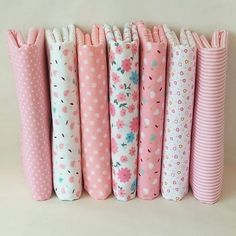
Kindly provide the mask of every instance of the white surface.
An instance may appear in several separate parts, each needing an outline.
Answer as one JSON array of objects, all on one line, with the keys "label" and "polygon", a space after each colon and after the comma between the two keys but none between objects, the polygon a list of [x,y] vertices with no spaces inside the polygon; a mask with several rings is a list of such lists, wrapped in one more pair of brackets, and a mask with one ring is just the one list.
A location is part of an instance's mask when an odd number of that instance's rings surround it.
[{"label": "white surface", "polygon": [[[130,0],[103,0],[97,1],[79,0],[65,1],[53,0],[49,1],[45,0],[36,1],[30,0],[12,1],[0,0],[0,84],[0,148],[1,152],[0,159],[0,236],[53,235],[117,235],[121,236],[140,235],[212,235],[236,235],[236,163],[235,135],[236,131],[236,81],[235,77],[236,73],[236,18],[235,14],[236,0],[184,0],[180,1],[172,0],[150,0],[146,1]],[[85,29],[90,29],[92,23],[114,23],[121,25],[127,21],[144,19],[148,23],[166,23],[179,30],[181,26],[186,26],[200,33],[205,33],[209,36],[212,31],[219,28],[225,28],[230,31],[229,64],[229,71],[227,80],[226,125],[225,142],[227,167],[225,171],[225,188],[222,200],[215,205],[209,206],[201,204],[190,195],[180,202],[176,203],[166,201],[162,198],[152,201],[143,201],[136,199],[127,203],[117,202],[113,197],[106,201],[95,201],[84,195],[81,200],[73,202],[61,202],[55,198],[45,202],[38,202],[32,201],[27,191],[21,171],[19,157],[19,117],[16,99],[14,82],[8,61],[4,31],[9,28],[16,28],[25,31],[31,26],[58,27],[73,23]]]}]

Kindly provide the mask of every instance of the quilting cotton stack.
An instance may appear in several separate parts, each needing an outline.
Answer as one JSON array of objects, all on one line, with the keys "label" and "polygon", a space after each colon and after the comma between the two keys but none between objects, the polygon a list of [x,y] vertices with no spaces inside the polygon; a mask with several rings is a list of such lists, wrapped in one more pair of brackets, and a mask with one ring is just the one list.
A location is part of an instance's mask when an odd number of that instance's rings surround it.
[{"label": "quilting cotton stack", "polygon": [[135,197],[136,193],[137,171],[138,136],[139,126],[139,43],[137,30],[135,24],[126,24],[124,27],[123,37],[116,25],[112,27],[105,25],[105,31],[109,49],[109,63],[110,103],[110,115],[111,137],[112,167],[113,189],[115,197],[119,200],[127,201]]},{"label": "quilting cotton stack", "polygon": [[195,197],[202,202],[207,203],[215,203],[220,197],[222,189],[223,176],[224,148],[224,111],[225,89],[227,54],[227,43],[228,33],[225,31],[217,31],[213,33],[211,42],[210,44],[204,36],[199,37],[195,32],[194,36],[198,46],[197,78],[195,103],[192,148],[191,175],[191,186]]},{"label": "quilting cotton stack", "polygon": [[88,193],[95,199],[106,199],[111,193],[111,165],[110,142],[109,115],[108,88],[108,79],[106,53],[106,41],[103,26],[99,25],[94,25],[92,29],[91,37],[88,33],[84,34],[80,29],[77,29],[78,54],[79,83],[81,102],[80,100],[81,114],[82,148],[82,165],[84,182],[84,186]]},{"label": "quilting cotton stack", "polygon": [[189,187],[189,172],[190,150],[191,134],[193,111],[195,80],[196,58],[196,49],[194,40],[190,31],[181,28],[180,37],[180,42],[174,32],[165,26],[164,27],[165,32],[168,39],[169,48],[167,84],[166,103],[165,126],[163,154],[162,177],[162,182],[161,186],[162,190],[162,194],[165,199],[174,200],[179,200],[183,198],[188,191]]},{"label": "quilting cotton stack", "polygon": [[12,30],[8,31],[7,35],[8,39],[10,57],[16,83],[17,94],[21,119],[21,151],[23,167],[29,187],[35,200],[45,200],[50,198],[52,191],[51,149],[50,142],[50,108],[48,84],[46,68],[46,60],[44,36],[44,29],[30,29],[28,35],[27,41],[25,42],[20,32]]},{"label": "quilting cotton stack", "polygon": [[74,25],[70,25],[67,27],[62,28],[62,32],[60,29],[47,30],[46,32],[48,47],[48,57],[50,73],[50,80],[51,102],[53,127],[52,134],[53,170],[53,177],[54,189],[58,198],[61,200],[74,200],[80,197],[82,190],[81,159],[80,128],[79,105],[77,69],[76,38]]},{"label": "quilting cotton stack", "polygon": [[141,44],[140,67],[140,126],[139,145],[138,168],[138,179],[137,194],[139,198],[146,199],[153,199],[159,195],[160,189],[160,181],[161,163],[162,151],[163,129],[164,113],[165,91],[166,65],[167,41],[162,26],[154,26],[151,32],[141,21],[137,25]]}]

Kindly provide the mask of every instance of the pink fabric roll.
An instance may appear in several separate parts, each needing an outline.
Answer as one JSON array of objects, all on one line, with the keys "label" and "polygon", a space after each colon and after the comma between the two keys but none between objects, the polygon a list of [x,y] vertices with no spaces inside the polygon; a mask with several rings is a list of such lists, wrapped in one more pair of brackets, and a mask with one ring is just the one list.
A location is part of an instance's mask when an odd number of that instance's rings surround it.
[{"label": "pink fabric roll", "polygon": [[140,61],[141,65],[140,74],[141,81],[140,82],[140,126],[139,145],[138,168],[138,179],[137,194],[140,199],[154,199],[160,194],[160,180],[161,162],[162,148],[163,128],[164,112],[165,90],[166,66],[167,38],[166,39],[162,26],[155,26],[152,31],[146,28],[143,23],[138,23],[138,30],[141,43],[141,54]]},{"label": "pink fabric roll", "polygon": [[82,167],[84,182],[84,186],[87,192],[95,199],[106,199],[111,193],[111,168],[110,145],[109,115],[108,102],[108,80],[106,54],[106,42],[103,27],[94,25],[92,31],[91,36],[77,29],[78,50],[79,80],[81,116],[82,144]]},{"label": "pink fabric roll", "polygon": [[227,56],[227,31],[218,31],[213,33],[211,45],[204,36],[199,37],[196,33],[193,34],[198,47],[197,72],[197,76],[194,118],[192,140],[192,155],[190,175],[190,181],[194,196],[202,202],[211,204],[216,202],[220,198],[222,187],[223,176],[224,146],[224,109],[225,87]]},{"label": "pink fabric roll", "polygon": [[45,200],[51,197],[52,189],[51,153],[50,142],[50,112],[47,75],[46,70],[46,63],[44,39],[44,29],[30,29],[27,42],[24,42],[21,33],[13,30],[7,33],[8,38],[10,58],[16,82],[17,93],[21,118],[21,150],[23,166],[27,181],[31,190],[33,198],[36,200]]}]

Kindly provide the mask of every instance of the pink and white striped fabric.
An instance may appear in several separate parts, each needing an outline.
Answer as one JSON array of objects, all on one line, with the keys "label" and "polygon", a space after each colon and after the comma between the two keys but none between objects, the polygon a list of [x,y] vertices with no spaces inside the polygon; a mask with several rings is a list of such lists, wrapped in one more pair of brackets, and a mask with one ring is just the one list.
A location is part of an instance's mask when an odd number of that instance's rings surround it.
[{"label": "pink and white striped fabric", "polygon": [[103,26],[99,25],[94,25],[92,31],[91,38],[89,34],[84,34],[81,30],[77,29],[78,55],[79,86],[81,102],[80,101],[81,113],[82,148],[82,167],[84,182],[84,186],[88,193],[95,199],[106,199],[111,193],[111,166],[110,143],[109,115],[108,90],[108,80],[106,54],[106,41]]},{"label": "pink and white striped fabric", "polygon": [[228,33],[225,31],[217,31],[213,33],[211,45],[204,36],[199,36],[195,33],[193,34],[198,47],[197,72],[196,92],[192,141],[192,157],[191,164],[190,181],[194,196],[202,202],[211,204],[216,202],[220,198],[222,187],[223,176],[224,148],[224,111],[225,89],[227,54],[227,43]]},{"label": "pink and white striped fabric", "polygon": [[17,93],[21,118],[21,153],[23,166],[27,181],[31,190],[33,198],[36,200],[45,200],[50,198],[52,191],[51,149],[50,142],[50,107],[47,72],[46,71],[46,58],[44,40],[44,29],[29,29],[27,42],[25,42],[20,32],[12,30],[8,31],[7,37],[8,35],[9,50],[12,67],[14,73],[16,84]]},{"label": "pink and white striped fabric", "polygon": [[180,37],[180,41],[173,31],[164,26],[165,33],[168,39],[169,46],[168,51],[169,52],[168,63],[166,103],[165,127],[163,151],[162,174],[162,185],[161,183],[162,194],[165,199],[172,200],[181,200],[189,190],[189,173],[190,151],[191,135],[193,111],[195,81],[196,59],[196,48],[194,40],[190,31],[181,28]]},{"label": "pink and white striped fabric", "polygon": [[166,65],[167,41],[162,26],[154,26],[152,31],[145,27],[144,23],[138,23],[137,26],[141,43],[140,68],[140,126],[139,145],[138,168],[138,179],[137,194],[140,199],[154,199],[160,194],[160,180],[161,164],[162,148],[163,130],[164,112]]}]

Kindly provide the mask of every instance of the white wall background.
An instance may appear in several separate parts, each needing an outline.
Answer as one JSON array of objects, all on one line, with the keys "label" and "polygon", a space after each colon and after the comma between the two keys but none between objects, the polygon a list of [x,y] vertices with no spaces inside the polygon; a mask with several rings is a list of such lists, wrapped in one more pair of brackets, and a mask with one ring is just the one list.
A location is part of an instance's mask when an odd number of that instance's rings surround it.
[{"label": "white wall background", "polygon": [[236,0],[140,0],[73,0],[69,1],[53,0],[17,0],[0,0],[0,146],[1,154],[0,158],[13,159],[18,159],[19,141],[19,117],[16,99],[14,82],[8,60],[4,31],[9,28],[16,28],[26,32],[29,27],[34,26],[49,27],[65,25],[69,23],[74,23],[84,29],[89,30],[93,23],[104,23],[117,24],[120,26],[127,21],[142,20],[149,24],[161,23],[165,23],[178,30],[182,25],[196,31],[210,36],[211,32],[216,29],[225,28],[230,31],[229,62],[228,68],[226,110],[225,112],[226,118],[225,144],[226,156],[226,161],[236,161],[236,144],[234,136],[236,132],[236,37],[236,15],[235,17],[236,4]]}]

